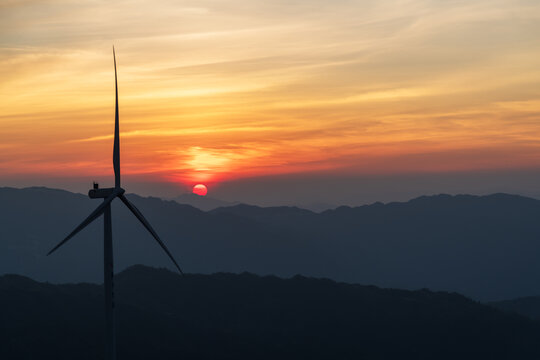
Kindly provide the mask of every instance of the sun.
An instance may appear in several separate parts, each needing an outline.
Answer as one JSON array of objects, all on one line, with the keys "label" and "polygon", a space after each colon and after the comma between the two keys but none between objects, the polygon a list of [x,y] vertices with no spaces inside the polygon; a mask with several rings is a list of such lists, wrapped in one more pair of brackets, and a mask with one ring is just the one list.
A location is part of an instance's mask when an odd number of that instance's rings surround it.
[{"label": "sun", "polygon": [[200,196],[205,196],[207,193],[207,188],[205,185],[201,184],[198,184],[193,187],[193,193]]}]

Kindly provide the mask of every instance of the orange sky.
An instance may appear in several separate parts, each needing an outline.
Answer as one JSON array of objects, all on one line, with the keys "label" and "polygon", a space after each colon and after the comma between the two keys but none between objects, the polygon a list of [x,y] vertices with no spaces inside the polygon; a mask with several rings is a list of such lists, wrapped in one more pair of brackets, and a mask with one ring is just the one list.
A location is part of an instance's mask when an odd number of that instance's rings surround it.
[{"label": "orange sky", "polygon": [[0,3],[0,177],[31,178],[37,176],[104,178],[112,183],[112,137],[114,114],[112,44],[116,46],[119,75],[122,163],[124,177],[171,181],[188,186],[200,182],[211,184],[238,178],[306,172],[373,174],[540,168],[540,2],[533,0],[489,0],[289,1],[217,0],[181,1],[106,1],[5,0]]}]

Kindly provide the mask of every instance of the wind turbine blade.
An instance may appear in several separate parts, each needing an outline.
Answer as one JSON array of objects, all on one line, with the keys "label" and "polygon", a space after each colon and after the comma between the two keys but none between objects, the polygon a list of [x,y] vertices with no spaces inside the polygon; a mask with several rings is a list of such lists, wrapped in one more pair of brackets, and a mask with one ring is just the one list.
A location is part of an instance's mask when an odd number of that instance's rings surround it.
[{"label": "wind turbine blade", "polygon": [[181,274],[184,275],[181,269],[176,261],[170,252],[146,219],[144,217],[140,211],[122,194],[118,196],[122,201],[129,209],[138,219],[145,227],[151,234],[158,243],[166,253],[175,265]]},{"label": "wind turbine blade", "polygon": [[117,74],[115,54],[114,46],[113,48],[113,54],[115,73],[115,128],[114,137],[113,160],[113,164],[115,176],[115,187],[120,189],[120,161],[119,128],[119,114],[118,97]]},{"label": "wind turbine blade", "polygon": [[109,197],[105,199],[105,201],[96,208],[83,222],[78,226],[63,240],[47,253],[47,256],[51,254],[64,244],[80,231],[83,229],[101,215],[105,209],[114,199],[118,195],[114,191]]}]

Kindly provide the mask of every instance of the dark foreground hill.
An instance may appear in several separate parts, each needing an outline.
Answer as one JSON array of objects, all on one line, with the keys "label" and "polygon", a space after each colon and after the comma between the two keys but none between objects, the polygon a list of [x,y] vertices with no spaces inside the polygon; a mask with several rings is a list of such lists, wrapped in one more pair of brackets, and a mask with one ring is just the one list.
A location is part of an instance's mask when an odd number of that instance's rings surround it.
[{"label": "dark foreground hill", "polygon": [[[261,277],[250,274],[178,275],[166,270],[135,266],[117,276],[118,350],[119,359],[391,359],[538,359],[540,355],[538,344],[540,324],[519,316],[503,312],[453,293],[382,289],[371,286],[352,285],[298,276],[286,280],[275,277]],[[16,275],[4,275],[0,282],[0,359],[102,359],[103,298],[101,286],[89,284],[59,285],[38,282]]]},{"label": "dark foreground hill", "polygon": [[[341,281],[410,289],[426,288],[458,292],[482,301],[497,300],[540,294],[540,263],[537,259],[540,252],[540,201],[513,195],[496,194],[488,196],[444,195],[421,197],[404,203],[374,204],[354,208],[342,207],[319,214],[292,207],[265,208],[243,205],[221,208],[206,212],[172,201],[128,195],[147,217],[186,271],[194,273],[232,272],[239,273],[244,271],[288,277],[297,274],[330,278]],[[83,195],[43,188],[14,189],[0,187],[0,273],[18,273],[38,280],[55,282],[102,281],[102,221],[96,221],[49,258],[44,255],[89,214],[99,203]],[[137,263],[155,266],[171,266],[170,261],[138,222],[123,206],[113,203],[114,252],[118,270]]]}]

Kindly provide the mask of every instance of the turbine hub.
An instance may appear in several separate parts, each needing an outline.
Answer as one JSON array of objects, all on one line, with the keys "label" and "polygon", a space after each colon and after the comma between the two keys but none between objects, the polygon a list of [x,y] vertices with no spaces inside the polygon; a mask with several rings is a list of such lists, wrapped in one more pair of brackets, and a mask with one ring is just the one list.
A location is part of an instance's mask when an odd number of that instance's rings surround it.
[{"label": "turbine hub", "polygon": [[117,189],[113,187],[114,188],[99,188],[98,186],[94,186],[94,188],[89,190],[88,195],[89,197],[93,199],[100,198],[106,198],[108,197],[116,191],[117,195],[121,195],[125,193],[125,190],[122,188]]}]

